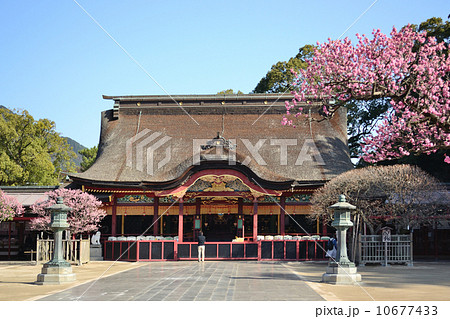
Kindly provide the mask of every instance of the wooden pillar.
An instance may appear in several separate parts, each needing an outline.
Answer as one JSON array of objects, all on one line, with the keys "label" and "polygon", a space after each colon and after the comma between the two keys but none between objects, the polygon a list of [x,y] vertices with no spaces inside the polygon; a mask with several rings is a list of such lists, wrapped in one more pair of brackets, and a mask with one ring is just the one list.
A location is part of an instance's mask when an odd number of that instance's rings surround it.
[{"label": "wooden pillar", "polygon": [[253,242],[257,242],[258,223],[258,213],[257,215],[258,209],[258,203],[256,197],[253,202]]},{"label": "wooden pillar", "polygon": [[160,234],[158,232],[159,228],[159,199],[158,197],[154,197],[154,203],[153,208],[154,206],[153,223],[153,235],[156,236]]},{"label": "wooden pillar", "polygon": [[178,229],[178,242],[181,243],[183,242],[183,198],[180,198],[179,201],[179,212]]},{"label": "wooden pillar", "polygon": [[201,212],[201,198],[196,198],[196,215],[194,219],[193,239],[195,242],[197,239],[197,238],[199,230],[196,230],[195,227],[195,220],[198,219],[200,220],[200,230],[202,229]]},{"label": "wooden pillar", "polygon": [[12,258],[11,257],[11,239],[12,225],[13,221],[9,221],[8,236],[8,259]]},{"label": "wooden pillar", "polygon": [[324,220],[325,219],[320,220],[322,221],[322,235],[327,235],[327,226]]},{"label": "wooden pillar", "polygon": [[281,214],[277,214],[276,217],[276,231],[277,235],[280,235],[281,233],[280,215]]},{"label": "wooden pillar", "polygon": [[280,198],[280,233],[283,237],[285,234],[285,198],[286,197],[282,196]]},{"label": "wooden pillar", "polygon": [[116,199],[115,196],[112,205],[112,215],[111,230],[111,234],[112,236],[116,236],[117,234],[116,230],[117,226],[117,212],[116,208],[117,202],[116,204]]},{"label": "wooden pillar", "polygon": [[[435,260],[438,260],[438,247],[437,242],[438,238],[437,229],[437,224],[436,219],[433,223],[433,237],[434,253]],[[412,241],[411,244],[412,246]],[[411,257],[412,259],[412,254]]]},{"label": "wooden pillar", "polygon": [[245,227],[244,222],[243,207],[243,200],[242,198],[238,198],[238,219],[240,215],[240,219],[241,218],[243,223],[242,226],[243,226],[241,231],[238,231],[237,236],[240,237],[244,238],[244,229]]}]

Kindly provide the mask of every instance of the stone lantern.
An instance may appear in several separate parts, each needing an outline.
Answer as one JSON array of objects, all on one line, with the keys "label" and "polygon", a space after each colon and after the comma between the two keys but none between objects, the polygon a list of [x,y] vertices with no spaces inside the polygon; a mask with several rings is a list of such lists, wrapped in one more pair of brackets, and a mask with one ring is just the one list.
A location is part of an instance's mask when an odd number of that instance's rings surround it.
[{"label": "stone lantern", "polygon": [[75,281],[76,277],[72,272],[71,265],[64,258],[63,252],[62,235],[63,231],[69,227],[67,220],[67,215],[72,209],[65,205],[64,206],[62,197],[57,197],[57,203],[46,209],[51,213],[51,220],[50,227],[54,233],[54,251],[52,260],[43,265],[41,273],[37,276],[37,280],[35,283],[40,285],[51,284],[58,284]]},{"label": "stone lantern", "polygon": [[324,282],[336,284],[352,284],[361,280],[361,275],[357,273],[357,269],[354,263],[350,261],[347,254],[346,235],[347,231],[353,224],[350,219],[351,211],[356,210],[356,207],[346,202],[345,195],[340,195],[338,202],[329,207],[334,210],[334,220],[331,225],[337,230],[337,248],[336,259],[329,262],[326,272],[322,277],[322,281]]}]

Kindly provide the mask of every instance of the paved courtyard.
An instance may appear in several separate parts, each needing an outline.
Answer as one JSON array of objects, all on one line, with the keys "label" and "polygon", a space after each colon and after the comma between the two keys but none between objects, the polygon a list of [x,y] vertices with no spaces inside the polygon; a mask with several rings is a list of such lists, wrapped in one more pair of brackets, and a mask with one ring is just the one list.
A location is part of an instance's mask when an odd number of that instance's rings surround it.
[{"label": "paved courtyard", "polygon": [[122,273],[85,284],[46,297],[39,300],[54,301],[90,300],[103,301],[141,301],[145,300],[152,301],[237,301],[292,300],[323,301],[324,299],[295,274],[280,263],[261,263],[238,261],[231,261],[227,262],[183,262],[149,263],[137,268]]},{"label": "paved courtyard", "polygon": [[33,284],[43,265],[29,263],[0,262],[0,301],[43,300],[210,300],[238,300],[251,301],[255,300],[274,301],[278,300],[343,301],[450,301],[450,262],[415,262],[413,267],[399,265],[390,267],[374,266],[359,267],[358,271],[362,276],[362,281],[359,285],[339,286],[322,283],[320,279],[326,268],[326,262],[267,262],[245,261],[210,261],[199,263],[194,261],[172,262],[143,262],[139,263],[127,262],[93,261],[81,266],[72,266],[77,278],[76,282],[59,285],[50,285],[42,286]]}]

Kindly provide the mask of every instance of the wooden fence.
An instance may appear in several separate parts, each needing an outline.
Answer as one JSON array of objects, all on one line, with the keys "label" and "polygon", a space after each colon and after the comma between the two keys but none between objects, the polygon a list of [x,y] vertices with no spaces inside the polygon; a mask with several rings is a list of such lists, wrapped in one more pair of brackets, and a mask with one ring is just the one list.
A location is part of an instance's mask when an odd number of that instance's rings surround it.
[{"label": "wooden fence", "polygon": [[402,263],[412,267],[413,263],[413,239],[412,234],[408,235],[391,235],[391,242],[382,242],[382,235],[361,235],[359,240],[360,244],[359,249],[359,265],[362,266],[369,263],[379,263],[385,265],[389,264]]},{"label": "wooden fence", "polygon": [[[72,264],[76,264],[81,265],[90,261],[90,239],[81,239],[69,240],[65,239],[67,240],[63,240],[63,251],[64,259],[68,262]],[[36,248],[36,263],[38,264],[47,262],[51,260],[53,256],[54,246],[54,239],[39,239],[38,237]]]}]

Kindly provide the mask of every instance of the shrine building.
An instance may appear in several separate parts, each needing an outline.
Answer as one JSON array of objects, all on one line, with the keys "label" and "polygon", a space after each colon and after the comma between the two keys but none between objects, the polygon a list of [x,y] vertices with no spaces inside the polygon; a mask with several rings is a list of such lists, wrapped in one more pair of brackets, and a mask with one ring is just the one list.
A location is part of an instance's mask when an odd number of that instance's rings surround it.
[{"label": "shrine building", "polygon": [[[293,96],[274,94],[237,95],[120,96],[103,96],[114,103],[112,109],[102,112],[99,147],[96,161],[86,172],[71,175],[72,185],[96,196],[103,201],[107,214],[102,225],[102,239],[105,245],[105,259],[121,256],[125,260],[144,260],[159,256],[163,259],[193,259],[198,231],[202,230],[211,246],[206,250],[207,258],[224,259],[236,257],[261,259],[263,254],[269,255],[269,242],[271,259],[276,259],[276,254],[283,259],[301,259],[301,239],[316,240],[330,234],[331,230],[320,220],[312,220],[307,216],[311,211],[310,197],[315,190],[334,177],[352,168],[347,142],[346,109],[340,109],[331,120],[314,121],[319,115],[320,105],[310,104],[303,106],[311,121],[306,116],[297,127],[282,126],[280,121],[286,112],[285,101],[291,101]],[[143,242],[130,249],[133,238]],[[127,258],[120,255],[128,249]],[[273,244],[277,239],[284,244]]]}]

